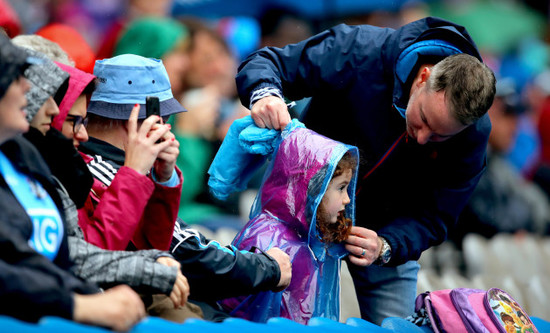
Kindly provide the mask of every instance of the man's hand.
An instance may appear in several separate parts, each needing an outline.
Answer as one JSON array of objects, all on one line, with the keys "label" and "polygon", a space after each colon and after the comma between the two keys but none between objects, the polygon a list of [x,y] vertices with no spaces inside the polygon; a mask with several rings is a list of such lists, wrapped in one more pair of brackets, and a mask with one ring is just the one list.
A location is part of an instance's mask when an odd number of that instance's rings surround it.
[{"label": "man's hand", "polygon": [[251,110],[251,116],[258,127],[282,130],[290,123],[291,119],[287,106],[283,100],[276,96],[267,96],[255,102]]},{"label": "man's hand", "polygon": [[190,292],[190,288],[188,282],[186,278],[182,273],[180,269],[181,267],[180,263],[173,259],[168,257],[159,257],[156,262],[169,266],[177,267],[178,271],[176,280],[174,284],[173,289],[169,297],[172,301],[174,303],[174,307],[177,308],[185,305],[188,299]]},{"label": "man's hand", "polygon": [[278,292],[283,290],[287,288],[291,282],[292,272],[292,267],[289,256],[279,248],[271,248],[265,252],[272,257],[279,264],[281,275],[279,282],[274,291]]},{"label": "man's hand", "polygon": [[382,242],[375,231],[361,227],[352,226],[350,235],[346,241],[345,249],[350,252],[349,260],[354,264],[361,266],[369,266],[379,257],[382,247]]},{"label": "man's hand", "polygon": [[107,327],[119,331],[127,331],[140,320],[145,317],[145,307],[140,297],[127,285],[120,285],[109,289],[105,293],[101,293],[90,295],[85,295],[75,294],[74,299],[74,308],[73,319],[78,322],[82,323]]}]

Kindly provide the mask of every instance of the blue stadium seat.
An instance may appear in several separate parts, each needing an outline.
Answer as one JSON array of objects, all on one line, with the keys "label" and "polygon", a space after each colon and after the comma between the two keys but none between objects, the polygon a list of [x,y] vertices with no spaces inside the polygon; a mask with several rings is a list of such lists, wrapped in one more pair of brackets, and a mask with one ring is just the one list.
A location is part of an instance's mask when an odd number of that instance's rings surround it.
[{"label": "blue stadium seat", "polygon": [[537,317],[530,317],[533,323],[539,332],[540,333],[550,333],[550,322]]},{"label": "blue stadium seat", "polygon": [[0,327],[3,332],[13,332],[32,333],[38,331],[38,326],[34,324],[24,322],[14,318],[6,316],[0,316]]},{"label": "blue stadium seat", "polygon": [[182,333],[187,331],[191,331],[193,323],[188,324],[187,326],[187,322],[183,324],[171,322],[157,317],[147,317],[131,329],[130,333],[137,333],[160,332],[166,333],[175,332]]},{"label": "blue stadium seat", "polygon": [[308,326],[314,327],[320,329],[324,332],[329,331],[327,330],[334,331],[352,333],[361,333],[368,332],[370,333],[383,332],[385,333],[392,332],[377,325],[364,321],[363,326],[359,327],[357,326],[344,324],[336,321],[325,318],[319,317],[314,317],[309,321]]},{"label": "blue stadium seat", "polygon": [[[266,324],[257,323],[237,318],[230,318],[221,323],[215,323],[197,319],[189,319],[183,324],[174,323],[158,318],[148,317],[134,327],[130,333],[215,333],[227,332],[252,333],[328,333],[336,332],[341,333],[372,333],[381,332],[386,333],[390,332],[399,333],[434,333],[429,327],[418,327],[401,318],[386,318],[381,327],[359,318],[349,318],[345,324],[329,319],[317,317],[312,318],[308,325],[303,325],[284,318],[270,318]],[[103,328],[76,323],[62,318],[52,317],[45,317],[37,324],[28,323],[9,317],[0,315],[0,331],[5,332],[32,333],[54,333],[65,332],[88,333],[114,333]],[[550,322],[537,317],[530,317],[540,333],[550,333]]]},{"label": "blue stadium seat", "polygon": [[73,321],[58,317],[43,317],[39,322],[36,328],[37,328],[35,332],[48,332],[57,333],[61,332],[82,333],[107,333],[112,332],[106,329],[94,326],[77,323]]},{"label": "blue stadium seat", "polygon": [[279,333],[283,332],[302,333],[312,333],[319,332],[314,327],[308,326],[301,324],[295,322],[289,319],[280,317],[276,317],[268,319],[267,326],[273,327],[277,329]]},{"label": "blue stadium seat", "polygon": [[433,332],[432,328],[426,327],[422,327],[417,326],[405,319],[397,317],[390,317],[385,319],[384,319],[381,326],[392,331],[396,333],[422,333]]},{"label": "blue stadium seat", "polygon": [[281,333],[281,328],[273,325],[267,325],[263,323],[259,323],[237,318],[228,318],[221,323],[223,326],[223,330],[226,331],[244,333]]}]

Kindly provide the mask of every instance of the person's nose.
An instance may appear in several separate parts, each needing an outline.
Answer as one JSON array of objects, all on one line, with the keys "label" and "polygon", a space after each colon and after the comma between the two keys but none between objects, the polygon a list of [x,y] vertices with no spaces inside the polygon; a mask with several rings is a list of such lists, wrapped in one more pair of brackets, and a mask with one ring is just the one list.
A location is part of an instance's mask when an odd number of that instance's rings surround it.
[{"label": "person's nose", "polygon": [[430,130],[428,129],[423,128],[423,129],[418,130],[416,134],[416,140],[418,144],[423,145],[427,143],[430,139],[432,134]]},{"label": "person's nose", "polygon": [[54,107],[51,108],[50,114],[53,118],[54,117],[60,114],[60,111],[57,105],[57,104],[54,103]]},{"label": "person's nose", "polygon": [[59,115],[60,111],[58,106],[55,101],[52,97],[49,97],[46,103],[46,114],[49,116],[54,117],[58,115]]},{"label": "person's nose", "polygon": [[351,201],[349,196],[347,192],[346,191],[343,202],[344,205],[348,205]]},{"label": "person's nose", "polygon": [[86,127],[85,126],[81,126],[77,133],[74,134],[74,138],[79,142],[84,142],[88,141],[89,138]]},{"label": "person's nose", "polygon": [[31,86],[29,81],[24,77],[20,77],[19,81],[22,88],[25,93],[29,90],[30,90]]}]

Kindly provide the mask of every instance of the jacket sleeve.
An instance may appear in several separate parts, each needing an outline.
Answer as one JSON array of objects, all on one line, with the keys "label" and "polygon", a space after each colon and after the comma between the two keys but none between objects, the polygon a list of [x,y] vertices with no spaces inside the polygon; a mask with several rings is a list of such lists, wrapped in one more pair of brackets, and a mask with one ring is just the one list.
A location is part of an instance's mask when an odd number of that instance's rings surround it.
[{"label": "jacket sleeve", "polygon": [[177,276],[177,267],[169,267],[156,262],[156,259],[162,256],[172,257],[167,253],[156,250],[126,251],[112,251],[99,248],[75,236],[69,236],[69,251],[71,260],[75,263],[73,269],[76,275],[85,280],[96,283],[103,288],[108,288],[120,284],[126,284],[139,292],[156,294],[160,293],[168,295],[171,292]]},{"label": "jacket sleeve", "polygon": [[174,231],[171,253],[182,264],[182,271],[189,281],[191,291],[191,297],[196,300],[209,301],[250,294],[275,289],[280,279],[280,270],[276,261],[268,255],[253,253],[245,251],[240,251],[233,247],[222,247],[218,242],[207,239],[196,230],[190,228],[184,223],[179,220]]},{"label": "jacket sleeve", "polygon": [[172,187],[164,186],[155,182],[155,189],[146,206],[144,211],[142,220],[138,229],[132,240],[138,249],[157,249],[165,251],[169,251],[175,222],[178,216],[183,180],[182,173],[177,167],[176,170],[179,180],[179,185]]},{"label": "jacket sleeve", "polygon": [[28,321],[36,321],[45,316],[58,316],[72,320],[74,301],[73,297],[74,293],[87,294],[99,292],[98,288],[81,280],[68,271],[62,269],[52,262],[32,249],[24,239],[18,236],[17,232],[0,224],[0,254],[0,281],[0,313]]},{"label": "jacket sleeve", "polygon": [[79,224],[88,242],[101,248],[112,250],[125,250],[140,226],[142,216],[149,199],[155,189],[153,182],[147,177],[127,167],[121,167],[118,171],[111,184],[106,189],[100,181],[95,181],[92,191],[83,208],[79,209]]},{"label": "jacket sleeve", "polygon": [[236,79],[239,94],[242,104],[248,107],[252,93],[257,89],[269,87],[280,90],[284,96],[292,100],[297,100],[318,94],[328,87],[338,90],[345,89],[361,67],[356,63],[365,47],[379,43],[383,34],[388,33],[393,30],[369,26],[350,26],[341,24],[296,44],[291,44],[282,48],[270,47],[265,47],[252,54],[240,65]]}]

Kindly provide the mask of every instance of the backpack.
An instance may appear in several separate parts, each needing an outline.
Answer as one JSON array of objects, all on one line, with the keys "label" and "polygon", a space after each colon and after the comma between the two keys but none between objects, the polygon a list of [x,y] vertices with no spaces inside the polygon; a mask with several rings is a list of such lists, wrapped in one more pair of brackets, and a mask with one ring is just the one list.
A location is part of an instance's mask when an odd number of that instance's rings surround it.
[{"label": "backpack", "polygon": [[455,288],[423,293],[417,296],[415,307],[416,314],[408,319],[418,325],[429,324],[435,333],[459,333],[463,332],[472,333],[511,333],[522,332],[538,333],[531,319],[513,298],[503,290],[496,288],[485,290],[465,288]]}]

